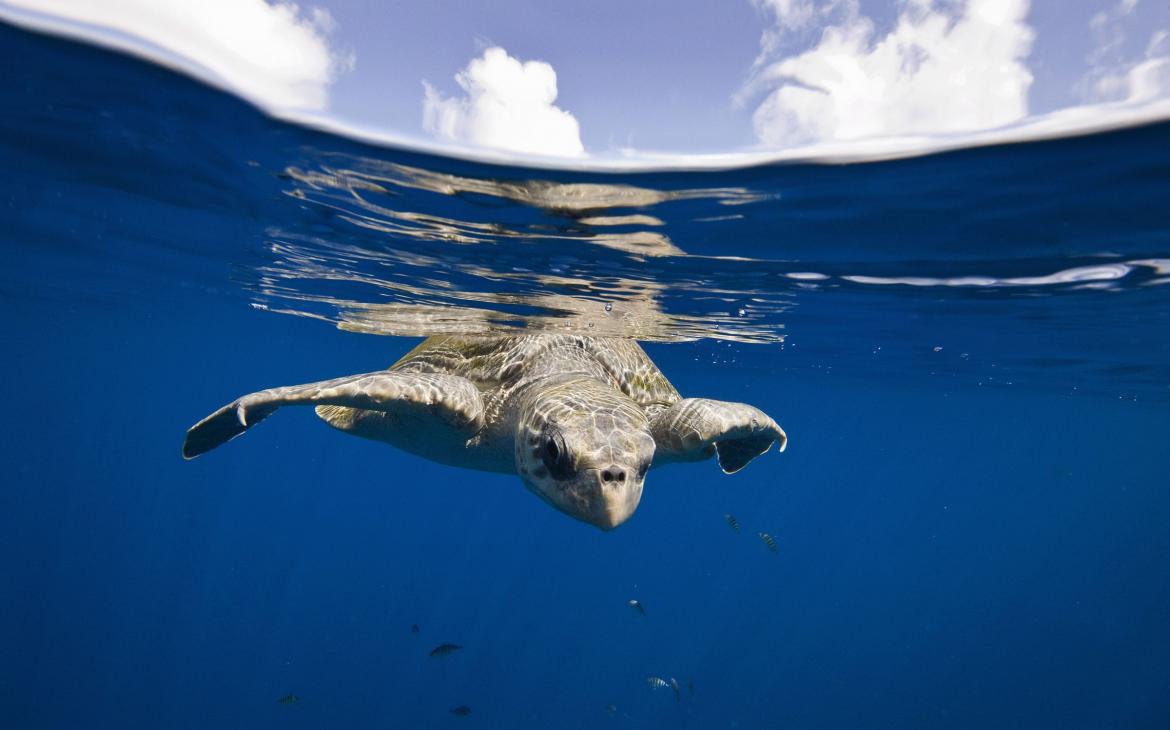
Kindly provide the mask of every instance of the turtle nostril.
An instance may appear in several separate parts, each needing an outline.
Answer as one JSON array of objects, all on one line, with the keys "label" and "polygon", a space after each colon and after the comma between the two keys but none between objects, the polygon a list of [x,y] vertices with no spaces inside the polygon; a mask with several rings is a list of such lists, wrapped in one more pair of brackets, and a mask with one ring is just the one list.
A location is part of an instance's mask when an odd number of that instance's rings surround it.
[{"label": "turtle nostril", "polygon": [[626,477],[625,471],[619,467],[612,466],[604,469],[601,473],[602,481],[606,483],[615,482],[624,482]]}]

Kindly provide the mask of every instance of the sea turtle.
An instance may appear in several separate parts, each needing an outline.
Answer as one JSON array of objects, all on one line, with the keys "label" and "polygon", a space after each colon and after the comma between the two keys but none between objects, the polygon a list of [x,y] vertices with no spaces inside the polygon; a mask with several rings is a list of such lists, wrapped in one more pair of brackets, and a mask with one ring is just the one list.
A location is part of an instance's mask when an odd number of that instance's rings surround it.
[{"label": "sea turtle", "polygon": [[637,343],[629,339],[551,334],[509,336],[437,336],[426,339],[387,370],[256,392],[242,397],[212,413],[187,431],[182,454],[190,460],[236,437],[284,405],[313,405],[319,417],[343,432],[389,443],[406,451],[440,463],[493,472],[518,473],[526,487],[563,513],[608,531],[627,520],[640,502],[646,470],[665,463],[703,460],[715,454],[724,473],[736,472],[777,442],[782,452],[787,442],[785,433],[765,412],[746,404],[681,396]]}]

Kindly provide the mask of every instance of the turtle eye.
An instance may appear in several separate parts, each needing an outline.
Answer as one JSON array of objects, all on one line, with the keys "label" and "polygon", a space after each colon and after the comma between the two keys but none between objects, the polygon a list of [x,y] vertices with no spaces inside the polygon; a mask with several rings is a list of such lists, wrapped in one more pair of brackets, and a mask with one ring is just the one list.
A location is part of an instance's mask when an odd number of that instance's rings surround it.
[{"label": "turtle eye", "polygon": [[540,454],[544,464],[554,478],[563,479],[571,475],[569,452],[560,433],[553,431],[544,435],[540,449]]}]

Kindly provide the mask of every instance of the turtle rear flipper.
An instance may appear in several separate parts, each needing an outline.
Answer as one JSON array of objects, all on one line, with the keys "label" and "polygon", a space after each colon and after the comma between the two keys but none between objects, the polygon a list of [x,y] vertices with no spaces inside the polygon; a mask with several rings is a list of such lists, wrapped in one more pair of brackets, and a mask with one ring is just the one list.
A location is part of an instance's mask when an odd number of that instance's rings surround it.
[{"label": "turtle rear flipper", "polygon": [[656,464],[678,461],[697,461],[705,459],[717,453],[721,469],[728,474],[738,471],[755,458],[769,450],[773,443],[778,443],[780,452],[786,448],[787,436],[775,421],[758,409],[747,404],[699,398],[692,398],[679,401],[656,415],[650,423],[657,447],[655,458]]},{"label": "turtle rear flipper", "polygon": [[467,378],[437,373],[405,373],[382,371],[300,385],[269,389],[246,395],[221,408],[189,429],[183,445],[183,457],[190,460],[238,436],[282,406],[296,405],[333,406],[396,414],[425,415],[461,432],[472,433],[482,427],[484,407],[478,390]]}]

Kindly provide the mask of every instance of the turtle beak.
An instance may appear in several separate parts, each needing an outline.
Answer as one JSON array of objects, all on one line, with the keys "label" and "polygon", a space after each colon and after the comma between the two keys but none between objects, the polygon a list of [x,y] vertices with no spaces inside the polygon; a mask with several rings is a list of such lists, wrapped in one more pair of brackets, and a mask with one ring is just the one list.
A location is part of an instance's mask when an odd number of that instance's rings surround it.
[{"label": "turtle beak", "polygon": [[637,470],[615,464],[597,469],[586,470],[582,475],[589,485],[593,498],[589,500],[589,509],[581,518],[585,521],[605,531],[611,530],[627,521],[637,508],[643,491],[643,480],[639,475]]}]

